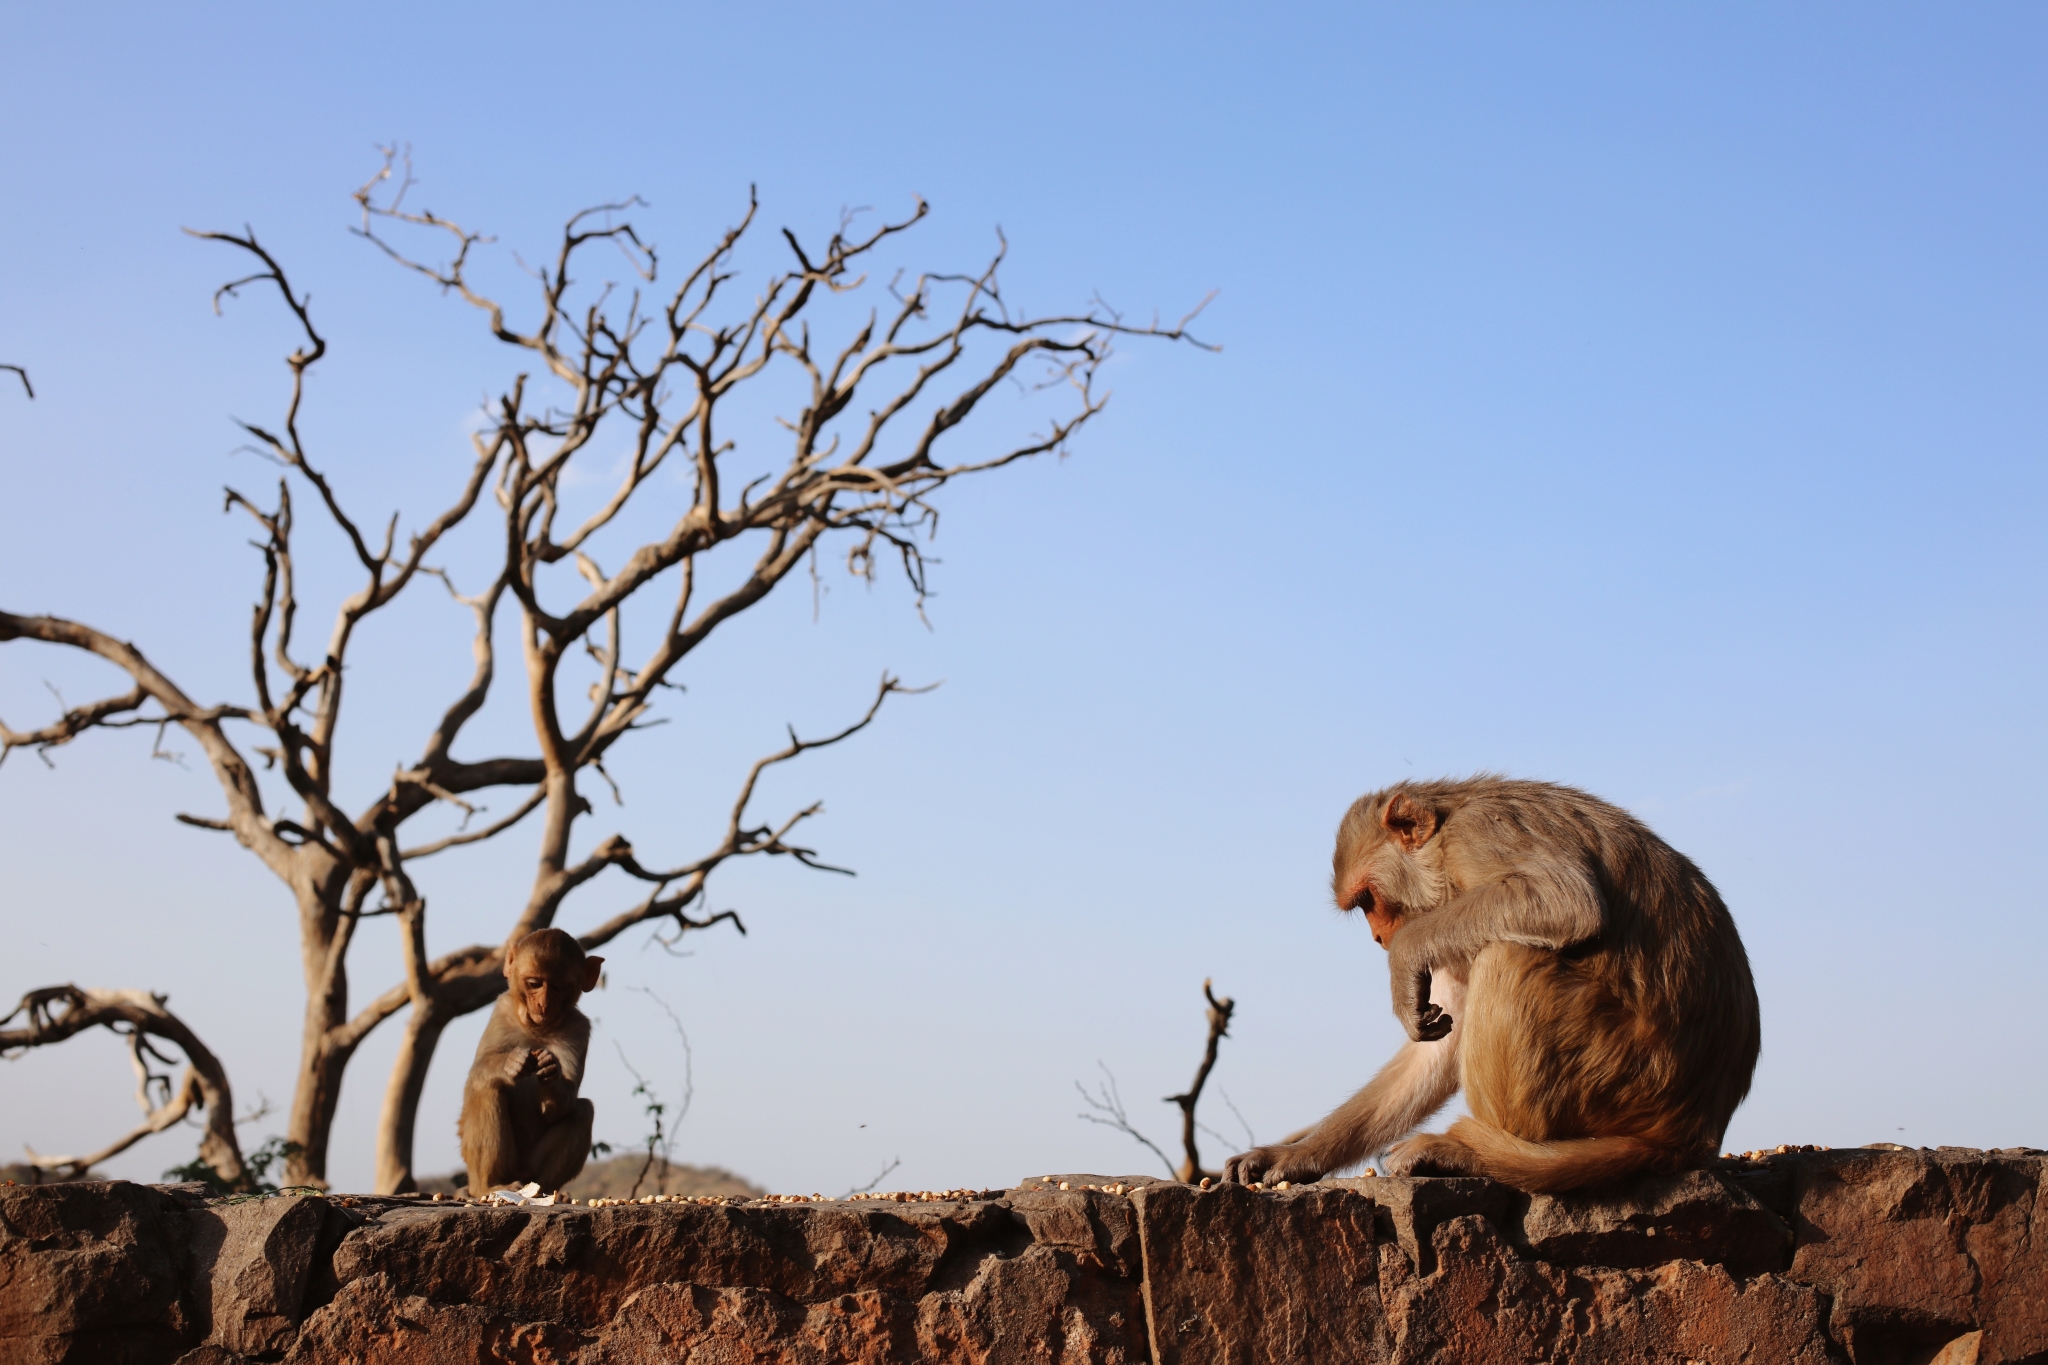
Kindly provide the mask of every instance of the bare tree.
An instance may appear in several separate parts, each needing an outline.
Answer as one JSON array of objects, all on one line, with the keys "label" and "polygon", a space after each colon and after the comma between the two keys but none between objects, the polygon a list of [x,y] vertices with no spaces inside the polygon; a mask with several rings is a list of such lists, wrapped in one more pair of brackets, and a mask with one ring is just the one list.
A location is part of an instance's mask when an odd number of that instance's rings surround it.
[{"label": "bare tree", "polygon": [[[248,1180],[234,1126],[231,1086],[220,1062],[183,1021],[166,1009],[166,996],[138,990],[84,990],[69,984],[28,991],[0,1026],[26,1014],[24,1027],[0,1029],[0,1055],[12,1058],[32,1048],[58,1043],[96,1026],[126,1037],[137,1080],[137,1101],[145,1116],[143,1124],[100,1150],[84,1156],[43,1156],[29,1150],[31,1166],[77,1178],[147,1137],[172,1127],[198,1107],[207,1114],[199,1149],[200,1159],[229,1187],[246,1187]],[[188,1062],[176,1084],[150,1066],[152,1061],[168,1066],[173,1063],[152,1045],[151,1038],[167,1041],[182,1050]]]},{"label": "bare tree", "polygon": [[[198,741],[227,799],[223,815],[176,818],[233,834],[289,888],[298,914],[306,1005],[301,1058],[287,1136],[298,1147],[286,1179],[323,1185],[332,1122],[346,1065],[369,1031],[404,1011],[404,1032],[380,1117],[376,1185],[385,1192],[411,1189],[414,1113],[444,1027],[497,997],[504,943],[556,921],[570,895],[614,872],[645,890],[590,917],[579,941],[593,949],[638,924],[670,924],[677,935],[738,916],[702,912],[707,879],[732,859],[773,856],[836,872],[792,837],[817,804],[763,822],[750,807],[766,769],[860,733],[902,684],[886,675],[861,718],[822,739],[790,738],[743,776],[721,835],[693,858],[646,860],[621,832],[573,857],[572,834],[595,810],[585,791],[617,744],[649,727],[658,693],[690,654],[837,539],[854,574],[872,578],[883,555],[898,562],[921,609],[927,586],[924,545],[938,518],[930,497],[946,484],[1064,448],[1106,401],[1096,379],[1118,335],[1192,342],[1186,323],[1131,325],[1100,302],[1073,314],[1020,314],[1006,303],[997,279],[1005,247],[976,273],[897,275],[832,345],[830,301],[876,288],[865,273],[876,254],[926,215],[925,203],[861,235],[850,215],[820,248],[783,229],[787,258],[750,299],[734,295],[735,253],[757,218],[757,203],[666,292],[656,293],[659,255],[625,216],[639,201],[603,205],[570,217],[549,263],[536,270],[533,319],[522,323],[477,280],[482,235],[407,204],[411,168],[387,152],[382,171],[356,193],[362,238],[474,308],[523,365],[493,402],[451,499],[401,545],[395,512],[379,531],[354,514],[300,429],[306,374],[328,351],[303,295],[252,231],[194,233],[240,252],[253,268],[215,293],[215,307],[250,285],[275,289],[304,340],[285,360],[292,380],[280,422],[242,424],[256,450],[284,468],[273,502],[228,489],[225,502],[257,523],[263,569],[248,636],[249,700],[209,705],[193,700],[134,646],[77,621],[0,611],[0,641],[35,640],[94,653],[128,675],[132,688],[20,733],[0,725],[0,749],[52,749],[91,729],[180,726]],[[440,582],[472,615],[474,672],[383,790],[346,810],[333,779],[351,645],[361,624],[425,578]],[[429,952],[425,903],[408,870],[421,859],[494,838],[532,815],[540,824],[531,889],[502,942]],[[360,584],[337,603],[325,643],[306,653],[296,638],[295,489],[347,549]],[[501,608],[514,615],[534,744],[528,753],[458,759],[457,742],[493,692]],[[403,943],[402,982],[352,1007],[346,964],[358,924],[377,914],[395,917]],[[999,386],[1055,402],[1040,431],[953,454],[965,425]],[[781,454],[735,443],[732,398],[772,374],[792,377],[796,411],[779,419]],[[464,595],[438,554],[451,533],[489,505],[494,549],[474,591]],[[625,445],[617,488],[573,526],[562,489],[573,463],[601,469]],[[463,814],[461,829],[408,844],[404,826],[434,806]],[[578,288],[594,248],[626,262],[633,279]],[[472,829],[478,794],[505,787],[522,795],[508,814]],[[291,815],[272,815],[247,751],[284,779]],[[654,540],[628,538],[625,510],[664,506],[665,529]],[[629,608],[653,639],[631,662],[625,656]],[[447,243],[438,262],[403,245],[409,232]]]}]

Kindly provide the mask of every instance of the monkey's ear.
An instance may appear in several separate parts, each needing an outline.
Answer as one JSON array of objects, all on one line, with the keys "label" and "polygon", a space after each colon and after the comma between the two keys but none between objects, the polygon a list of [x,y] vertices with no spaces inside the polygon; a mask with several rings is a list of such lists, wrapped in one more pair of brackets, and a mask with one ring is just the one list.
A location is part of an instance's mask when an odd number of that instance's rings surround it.
[{"label": "monkey's ear", "polygon": [[1382,817],[1383,825],[1405,849],[1411,852],[1427,841],[1437,830],[1439,823],[1436,811],[1413,800],[1404,792],[1397,792],[1391,799]]},{"label": "monkey's ear", "polygon": [[589,957],[585,959],[581,989],[586,992],[596,989],[601,978],[602,969],[605,959],[601,957]]}]

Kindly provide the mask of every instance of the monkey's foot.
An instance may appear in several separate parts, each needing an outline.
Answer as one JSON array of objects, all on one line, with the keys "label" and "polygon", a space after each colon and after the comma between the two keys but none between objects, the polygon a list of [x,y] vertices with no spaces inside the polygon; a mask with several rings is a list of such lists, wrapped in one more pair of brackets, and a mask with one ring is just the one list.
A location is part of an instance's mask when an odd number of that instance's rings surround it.
[{"label": "monkey's foot", "polygon": [[1470,1174],[1470,1151],[1462,1144],[1444,1135],[1422,1134],[1405,1140],[1389,1150],[1386,1162],[1386,1173],[1391,1176],[1446,1176]]}]

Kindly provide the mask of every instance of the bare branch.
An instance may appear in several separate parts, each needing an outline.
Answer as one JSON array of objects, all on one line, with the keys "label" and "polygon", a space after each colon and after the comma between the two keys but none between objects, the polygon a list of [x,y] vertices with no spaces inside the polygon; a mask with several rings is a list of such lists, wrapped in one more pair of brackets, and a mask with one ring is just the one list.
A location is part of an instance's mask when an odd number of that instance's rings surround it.
[{"label": "bare branch", "polygon": [[125,671],[172,722],[181,725],[203,748],[225,793],[236,837],[284,876],[292,871],[292,848],[276,836],[266,816],[255,776],[221,727],[224,720],[254,718],[247,709],[227,706],[201,707],[159,671],[134,646],[76,622],[53,617],[16,615],[0,610],[0,643],[25,639],[67,646],[100,656]]},{"label": "bare branch", "polygon": [[1228,997],[1219,998],[1213,993],[1211,980],[1205,979],[1202,990],[1208,1006],[1206,1013],[1208,1029],[1203,1057],[1188,1091],[1165,1097],[1166,1102],[1176,1104],[1182,1110],[1182,1135],[1184,1158],[1175,1176],[1183,1183],[1193,1183],[1216,1174],[1202,1169],[1196,1143],[1196,1106],[1217,1059],[1220,1040],[1227,1036],[1227,1028],[1235,1008],[1234,1001]]},{"label": "bare branch", "polygon": [[[814,850],[790,843],[787,838],[797,825],[823,809],[815,803],[794,813],[776,827],[748,825],[748,809],[762,773],[770,766],[793,759],[804,752],[837,744],[869,727],[891,694],[919,695],[934,689],[938,683],[911,689],[892,676],[885,674],[864,716],[832,735],[805,741],[791,727],[789,745],[754,762],[732,806],[724,841],[710,853],[676,868],[652,871],[641,866],[628,846],[599,847],[608,862],[635,878],[655,884],[655,890],[642,903],[612,917],[580,938],[586,948],[599,946],[636,924],[656,919],[675,919],[679,936],[690,929],[703,929],[729,918],[745,933],[737,915],[729,910],[700,921],[690,920],[682,913],[700,897],[711,873],[728,860],[753,856],[786,856],[814,869],[852,875],[851,870],[822,863]],[[681,882],[679,892],[663,895],[669,886]],[[524,932],[531,921],[530,916],[515,933]]]},{"label": "bare branch", "polygon": [[512,813],[500,820],[477,831],[456,834],[413,848],[401,851],[404,859],[411,860],[427,857],[453,847],[485,841],[510,828],[541,805],[546,796],[545,789],[537,788]]},{"label": "bare branch", "polygon": [[1219,998],[1213,993],[1211,981],[1204,979],[1203,991],[1207,1004],[1208,1033],[1203,1057],[1188,1092],[1165,1097],[1165,1101],[1179,1106],[1182,1113],[1183,1160],[1177,1168],[1161,1149],[1130,1122],[1116,1087],[1115,1079],[1105,1064],[1097,1062],[1108,1079],[1092,1094],[1076,1080],[1076,1087],[1094,1112],[1077,1115],[1082,1119],[1123,1131],[1159,1156],[1175,1180],[1190,1184],[1215,1176],[1202,1168],[1196,1142],[1196,1129],[1213,1132],[1196,1120],[1195,1110],[1217,1058],[1219,1041],[1224,1037],[1235,1006],[1231,998]]},{"label": "bare branch", "polygon": [[850,1188],[841,1198],[848,1199],[872,1192],[896,1169],[901,1166],[901,1157],[897,1156],[883,1166],[874,1178],[862,1185]]},{"label": "bare branch", "polygon": [[11,364],[0,364],[0,371],[10,371],[17,374],[28,396],[32,400],[36,397],[27,372],[22,366]]},{"label": "bare branch", "polygon": [[1131,1123],[1123,1105],[1114,1075],[1104,1063],[1097,1061],[1106,1079],[1098,1084],[1098,1092],[1092,1093],[1077,1080],[1075,1085],[1083,1100],[1096,1113],[1077,1113],[1082,1120],[1116,1129],[1133,1138],[1156,1155],[1172,1176],[1175,1168],[1162,1150]]},{"label": "bare branch", "polygon": [[[15,1057],[35,1047],[57,1044],[89,1028],[103,1026],[127,1038],[138,1079],[138,1099],[145,1116],[144,1124],[96,1152],[85,1156],[40,1156],[30,1150],[31,1165],[81,1178],[92,1167],[128,1149],[143,1138],[173,1126],[197,1106],[208,1114],[199,1154],[226,1186],[244,1187],[249,1183],[235,1133],[231,1091],[224,1068],[185,1023],[165,1008],[165,996],[138,990],[89,990],[67,984],[30,990],[0,1023],[1,1027],[26,1014],[24,1027],[0,1029],[0,1056]],[[188,1062],[176,1087],[152,1071],[149,1060],[169,1062],[148,1043],[150,1036],[165,1039],[183,1050]]]},{"label": "bare branch", "polygon": [[67,743],[81,733],[96,726],[112,726],[111,717],[140,709],[149,699],[148,693],[139,685],[126,694],[69,710],[56,722],[37,730],[26,732],[13,731],[0,721],[0,764],[14,748],[35,746],[41,754]]},{"label": "bare branch", "polygon": [[696,896],[659,898],[659,890],[650,899],[656,912],[671,916],[677,925],[674,937],[664,937],[658,928],[650,938],[649,944],[658,944],[669,956],[691,956],[692,953],[677,952],[677,946],[688,932],[708,929],[721,922],[731,922],[742,937],[747,934],[746,926],[736,911],[729,909],[698,919],[693,919],[683,912]]},{"label": "bare branch", "polygon": [[227,832],[232,832],[234,825],[228,821],[192,815],[180,812],[175,814],[173,818],[179,822],[194,827]]}]

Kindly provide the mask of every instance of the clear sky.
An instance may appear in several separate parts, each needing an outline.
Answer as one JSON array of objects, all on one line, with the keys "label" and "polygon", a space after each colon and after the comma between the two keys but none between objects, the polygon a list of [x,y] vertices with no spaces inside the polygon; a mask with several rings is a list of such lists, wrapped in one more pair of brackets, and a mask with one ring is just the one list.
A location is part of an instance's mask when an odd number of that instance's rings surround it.
[{"label": "clear sky", "polygon": [[[819,614],[796,582],[689,666],[669,725],[622,763],[617,829],[679,861],[706,845],[750,755],[854,715],[884,667],[943,688],[890,709],[872,733],[776,776],[767,808],[826,800],[812,842],[859,878],[749,866],[713,884],[752,932],[703,934],[679,960],[631,935],[613,946],[590,1079],[602,1137],[626,1146],[643,1133],[620,1052],[675,1100],[685,1057],[650,990],[688,1027],[696,1088],[676,1152],[788,1190],[839,1192],[901,1157],[892,1186],[1002,1182],[1049,1170],[1147,1171],[1136,1144],[1078,1120],[1074,1083],[1113,1070],[1135,1115],[1163,1144],[1201,1045],[1203,977],[1240,1003],[1214,1082],[1263,1141],[1318,1117],[1397,1046],[1381,953],[1327,902],[1328,840],[1347,801],[1397,778],[1493,770],[1578,784],[1639,812],[1721,886],[1750,949],[1764,1004],[1764,1056],[1730,1143],[2048,1145],[2043,696],[2048,20],[2037,6],[580,5],[114,6],[14,6],[1,47],[0,361],[29,367],[37,399],[0,389],[0,605],[76,616],[135,641],[197,696],[246,701],[242,635],[260,567],[219,488],[271,484],[230,423],[276,416],[287,332],[273,302],[207,306],[237,262],[178,228],[254,226],[310,290],[333,349],[310,389],[307,430],[348,498],[419,518],[463,469],[473,411],[514,369],[470,313],[348,235],[350,190],[375,168],[375,142],[410,142],[427,204],[537,254],[576,207],[638,193],[646,229],[678,258],[708,242],[759,184],[767,225],[828,233],[843,206],[934,206],[905,255],[956,270],[1008,235],[1013,294],[1048,310],[1088,300],[1174,315],[1215,289],[1205,328],[1222,352],[1126,347],[1109,411],[1072,454],[947,492],[928,631],[899,583],[830,580]],[[53,982],[158,988],[224,1057],[241,1098],[288,1101],[302,998],[291,903],[250,854],[169,817],[219,806],[210,774],[150,760],[148,735],[130,732],[0,767],[0,997]],[[416,750],[427,706],[468,664],[460,617],[426,601],[366,642],[347,780],[362,795]],[[95,1147],[135,1122],[125,1058],[100,1036],[0,1066],[0,1155]],[[433,949],[498,939],[522,897],[531,843],[518,838],[427,875]],[[0,715],[18,728],[125,683],[52,649],[0,646]],[[331,1174],[361,1187],[396,1030],[386,1027],[348,1073]],[[482,1015],[449,1030],[420,1117],[419,1168],[455,1167],[455,1097]],[[359,1000],[398,978],[393,936],[373,925],[353,959]],[[190,1137],[158,1136],[112,1166],[146,1178],[193,1153]],[[604,882],[564,916],[578,930],[634,893]],[[340,580],[314,564],[307,613],[324,617]],[[1220,1095],[1207,1121],[1242,1138]]]}]

